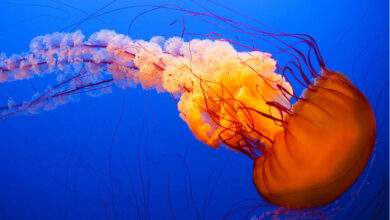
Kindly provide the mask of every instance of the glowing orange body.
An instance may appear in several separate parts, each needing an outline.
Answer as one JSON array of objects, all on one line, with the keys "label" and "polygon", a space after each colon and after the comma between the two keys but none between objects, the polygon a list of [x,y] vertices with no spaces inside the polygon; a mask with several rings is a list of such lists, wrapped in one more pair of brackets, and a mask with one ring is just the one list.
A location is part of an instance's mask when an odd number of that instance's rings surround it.
[{"label": "glowing orange body", "polygon": [[369,159],[375,143],[375,118],[369,103],[362,93],[342,74],[326,71],[316,80],[315,85],[305,91],[301,100],[293,106],[293,113],[287,116],[284,131],[276,135],[273,145],[269,147],[267,154],[257,159],[254,164],[254,172],[253,179],[258,191],[271,203],[290,208],[306,208],[324,205],[335,200],[350,187],[362,172]]},{"label": "glowing orange body", "polygon": [[[312,37],[304,34],[275,34],[259,32],[274,39],[280,37],[278,41],[284,45],[294,59],[281,69],[270,54],[259,51],[239,52],[226,40],[193,39],[189,42],[174,37],[163,42],[158,37],[149,41],[135,40],[109,30],[103,30],[93,34],[86,42],[81,32],[69,33],[56,33],[35,38],[31,43],[31,50],[27,55],[20,58],[11,57],[3,60],[6,65],[0,65],[0,83],[31,78],[35,75],[66,70],[68,65],[83,63],[83,68],[79,74],[61,82],[48,91],[27,103],[15,104],[11,102],[5,107],[0,106],[0,119],[22,112],[35,112],[41,109],[51,109],[66,102],[71,95],[79,93],[109,88],[113,82],[124,88],[137,83],[146,89],[153,88],[160,92],[167,92],[179,98],[178,107],[181,118],[186,122],[196,138],[212,147],[226,146],[231,149],[245,154],[255,160],[253,180],[258,190],[269,202],[285,207],[296,208],[316,207],[332,202],[351,186],[361,173],[367,163],[375,143],[375,121],[373,112],[366,98],[344,75],[327,70],[316,43]],[[291,108],[291,99],[295,95],[287,76],[288,72],[296,80],[310,85],[298,102]],[[309,47],[308,58],[303,58],[296,48],[280,39],[288,36],[295,39],[300,43],[304,42]],[[323,71],[321,76],[317,77],[315,83],[311,86],[310,76],[317,76],[316,71],[311,62],[310,55],[317,58],[318,64]],[[105,80],[102,74],[108,71],[113,75]],[[304,76],[304,70],[311,72],[309,76]],[[298,74],[294,75],[294,69],[301,74],[301,80]]]}]

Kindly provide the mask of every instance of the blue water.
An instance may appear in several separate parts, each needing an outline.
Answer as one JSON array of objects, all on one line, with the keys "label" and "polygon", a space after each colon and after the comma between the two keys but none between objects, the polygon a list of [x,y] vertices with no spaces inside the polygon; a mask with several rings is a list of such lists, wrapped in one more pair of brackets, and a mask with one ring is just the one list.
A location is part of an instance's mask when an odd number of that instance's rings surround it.
[{"label": "blue water", "polygon": [[[259,197],[252,182],[252,162],[243,155],[229,151],[223,148],[215,150],[197,141],[178,115],[175,98],[165,94],[159,94],[152,90],[144,91],[139,87],[126,90],[114,89],[112,94],[95,98],[80,96],[79,102],[73,102],[54,110],[34,115],[13,117],[0,122],[0,219],[223,219],[249,219],[268,212],[267,219],[274,214],[282,218],[306,219],[317,218],[344,219],[388,219],[389,171],[388,167],[389,151],[388,133],[389,33],[388,2],[383,0],[334,0],[322,1],[300,0],[292,1],[276,0],[236,1],[232,0],[218,1],[237,12],[230,11],[207,1],[152,1],[66,0],[31,0],[7,1],[1,0],[0,5],[0,51],[10,54],[27,51],[29,42],[35,36],[53,32],[82,30],[86,36],[103,28],[130,35],[134,38],[148,39],[153,35],[172,36],[181,35],[184,23],[187,30],[194,33],[221,32],[240,42],[251,44],[249,36],[220,29],[197,18],[182,13],[165,10],[154,10],[133,20],[148,8],[129,7],[144,4],[160,5],[166,3],[172,3],[196,10],[210,9],[226,17],[267,29],[309,34],[316,38],[328,66],[344,73],[360,88],[374,106],[378,127],[377,143],[373,157],[361,178],[342,198],[326,207],[313,210],[297,211],[282,210],[266,203]],[[6,104],[9,97],[21,101],[31,96],[36,88],[44,88],[49,79],[34,79],[24,82],[15,82],[0,85],[0,105]],[[257,19],[268,25],[260,25],[248,17]],[[256,47],[269,48],[264,41]]]}]

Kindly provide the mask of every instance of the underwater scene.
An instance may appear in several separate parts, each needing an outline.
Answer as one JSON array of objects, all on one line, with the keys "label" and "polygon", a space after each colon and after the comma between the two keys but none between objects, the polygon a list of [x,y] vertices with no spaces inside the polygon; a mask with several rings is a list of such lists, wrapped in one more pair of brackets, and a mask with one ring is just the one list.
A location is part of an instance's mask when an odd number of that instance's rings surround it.
[{"label": "underwater scene", "polygon": [[102,219],[106,220],[139,219],[211,220],[260,219],[389,219],[389,2],[384,0],[273,1],[257,0],[82,0],[0,0],[0,220]]}]

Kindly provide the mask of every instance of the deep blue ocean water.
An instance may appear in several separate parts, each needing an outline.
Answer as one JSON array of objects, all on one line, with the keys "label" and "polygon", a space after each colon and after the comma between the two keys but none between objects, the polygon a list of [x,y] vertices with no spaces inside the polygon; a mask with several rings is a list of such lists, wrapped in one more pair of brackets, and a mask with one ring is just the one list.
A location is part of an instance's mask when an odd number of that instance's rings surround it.
[{"label": "deep blue ocean water", "polygon": [[[0,0],[0,51],[9,54],[27,51],[30,40],[36,36],[57,31],[70,31],[81,30],[87,36],[101,29],[111,29],[138,39],[149,39],[157,34],[167,37],[181,35],[184,23],[187,30],[194,33],[221,32],[240,42],[251,44],[250,39],[245,34],[218,29],[196,17],[167,10],[154,10],[139,16],[151,7],[129,7],[137,5],[158,5],[169,3],[195,10],[212,10],[221,15],[266,29],[309,34],[316,38],[328,67],[345,73],[363,92],[369,99],[375,110],[378,128],[376,149],[363,175],[343,197],[326,207],[313,210],[294,211],[282,210],[266,203],[258,195],[252,182],[252,161],[243,155],[222,148],[215,150],[197,141],[178,115],[175,98],[167,94],[160,94],[152,90],[145,91],[138,87],[126,90],[116,89],[110,94],[99,97],[80,96],[79,101],[69,103],[54,110],[34,115],[22,115],[0,121],[0,219],[205,219],[250,219],[268,212],[267,217],[302,219],[388,219],[389,169],[388,165],[389,155],[389,93],[389,6],[387,1],[351,0],[312,1],[308,0],[282,1],[247,0],[239,1],[229,0],[217,2],[236,11],[229,10],[211,2],[199,1],[61,0],[20,0],[10,1]],[[0,85],[0,105],[6,105],[9,97],[17,101],[28,100],[37,88],[44,88],[50,79],[32,79],[24,82],[12,82]],[[269,48],[264,41],[256,47]],[[250,17],[261,21],[264,25],[254,22]]]}]

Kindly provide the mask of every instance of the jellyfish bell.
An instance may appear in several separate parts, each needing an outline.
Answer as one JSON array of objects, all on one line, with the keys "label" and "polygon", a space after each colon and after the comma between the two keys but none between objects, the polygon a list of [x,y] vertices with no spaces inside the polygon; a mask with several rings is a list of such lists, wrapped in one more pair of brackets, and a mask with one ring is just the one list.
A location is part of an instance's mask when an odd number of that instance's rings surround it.
[{"label": "jellyfish bell", "polygon": [[335,200],[353,184],[362,172],[369,159],[375,143],[375,121],[374,114],[365,96],[343,75],[324,68],[319,78],[302,94],[302,99],[293,105],[291,113],[286,116],[282,131],[275,135],[273,145],[267,148],[267,154],[256,159],[254,163],[253,180],[258,191],[271,203],[290,208],[309,208],[325,205]]}]

